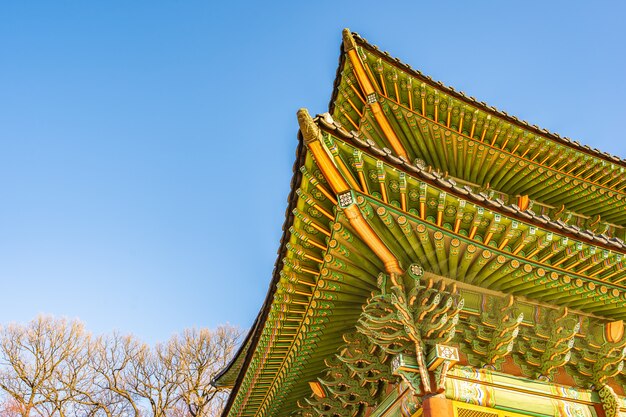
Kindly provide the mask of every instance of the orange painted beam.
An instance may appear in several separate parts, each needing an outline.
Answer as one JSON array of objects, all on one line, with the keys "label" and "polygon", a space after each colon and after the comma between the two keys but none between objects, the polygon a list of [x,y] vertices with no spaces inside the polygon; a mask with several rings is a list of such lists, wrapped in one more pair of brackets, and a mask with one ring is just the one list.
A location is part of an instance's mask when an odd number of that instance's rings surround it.
[{"label": "orange painted beam", "polygon": [[[336,194],[344,193],[352,190],[348,183],[344,178],[324,147],[322,134],[320,129],[311,117],[306,109],[300,109],[297,114],[301,132],[306,146],[312,154],[320,170]],[[383,262],[388,273],[402,274],[403,272],[398,261],[391,251],[388,249],[363,216],[360,210],[356,205],[353,204],[343,209],[350,223],[357,233],[361,238]]]},{"label": "orange painted beam", "polygon": [[409,161],[408,155],[404,147],[397,136],[386,117],[379,102],[375,98],[376,91],[375,84],[369,78],[365,69],[364,65],[361,61],[356,49],[356,43],[351,33],[348,29],[343,29],[343,44],[344,50],[348,55],[350,61],[353,67],[355,75],[366,96],[366,104],[369,104],[373,115],[396,154],[405,158]]}]

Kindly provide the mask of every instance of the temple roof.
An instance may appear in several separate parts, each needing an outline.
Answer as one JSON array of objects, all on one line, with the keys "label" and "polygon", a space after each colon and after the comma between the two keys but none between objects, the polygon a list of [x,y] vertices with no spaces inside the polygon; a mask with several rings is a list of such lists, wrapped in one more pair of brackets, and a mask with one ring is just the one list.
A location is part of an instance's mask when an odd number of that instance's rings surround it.
[{"label": "temple roof", "polygon": [[[376,288],[378,274],[390,270],[403,270],[418,261],[430,277],[459,285],[467,303],[462,314],[477,315],[486,296],[501,297],[503,293],[514,294],[528,314],[526,325],[531,326],[539,311],[570,307],[585,324],[580,335],[611,320],[626,319],[626,271],[622,262],[626,247],[619,235],[622,225],[613,223],[599,228],[599,220],[586,215],[564,217],[557,207],[546,208],[544,196],[537,196],[537,206],[523,206],[512,195],[443,171],[442,161],[427,160],[429,151],[434,155],[444,148],[428,149],[421,159],[417,143],[402,136],[401,118],[408,117],[455,136],[462,136],[457,143],[469,144],[476,132],[465,132],[461,118],[443,124],[425,107],[402,107],[405,116],[396,118],[400,99],[397,89],[395,103],[381,90],[394,88],[393,75],[387,88],[381,84],[374,102],[359,88],[371,81],[351,79],[345,43],[352,40],[345,36],[330,113],[310,119],[307,112],[299,112],[301,131],[281,242],[266,300],[241,348],[226,369],[216,377],[215,385],[233,388],[224,411],[224,416],[286,416],[298,400],[311,393],[308,382],[316,379],[326,367],[324,360],[344,342],[342,336],[354,328],[363,304]],[[354,35],[350,49],[366,55],[363,62],[376,58],[414,78],[461,106],[468,106],[494,120],[530,134],[544,146],[565,146],[575,158],[592,158],[622,179],[624,160],[584,146],[528,124],[431,80]],[[622,192],[613,180],[604,184],[611,199]],[[558,186],[567,175],[551,166],[541,172],[553,171]],[[622,222],[618,212],[602,209],[602,214]],[[500,143],[493,130],[483,135],[494,144]],[[511,134],[498,153],[517,140]],[[364,100],[361,106],[351,101],[359,95]],[[405,145],[416,149],[401,155]],[[474,130],[471,117],[464,127]],[[414,96],[427,102],[428,94]],[[360,114],[358,123],[349,115]],[[335,184],[342,184],[342,192],[337,192]],[[390,142],[388,135],[395,135],[396,142]],[[503,133],[513,128],[499,128]],[[374,115],[373,106],[381,111]],[[315,156],[309,147],[317,149]]]},{"label": "temple roof", "polygon": [[460,185],[453,179],[447,178],[438,172],[430,170],[426,167],[413,164],[395,155],[387,148],[380,148],[375,142],[361,139],[355,132],[348,132],[327,113],[318,118],[320,126],[338,137],[352,142],[361,149],[371,152],[375,157],[388,162],[399,169],[425,180],[442,189],[478,204],[516,218],[521,221],[532,223],[538,227],[580,239],[595,245],[617,250],[626,251],[626,245],[622,240],[595,233],[591,230],[586,230],[576,226],[572,226],[562,221],[552,219],[546,215],[538,215],[532,209],[522,210],[515,204],[507,204],[500,199],[489,196],[488,193],[475,191],[472,187]]},{"label": "temple roof", "polygon": [[350,32],[345,28],[344,33],[344,41],[341,46],[339,65],[329,106],[331,115],[335,113],[335,103],[339,93],[338,89],[341,79],[341,73],[346,59],[345,46],[346,34],[351,35],[357,44],[378,57],[435,89],[443,92],[469,105],[521,128],[532,132],[542,137],[562,144],[582,152],[604,160],[610,163],[614,163],[626,168],[626,159],[620,157],[583,144],[576,140],[565,137],[513,116],[471,96],[466,95],[463,91],[459,91],[436,80],[396,58],[391,55],[387,51],[383,51],[377,46],[368,42],[365,38],[355,32]]},{"label": "temple roof", "polygon": [[[316,185],[328,188],[309,152],[304,152],[304,163],[294,184],[299,201],[289,203],[295,214],[284,227],[289,232],[281,245],[282,268],[278,262],[264,307],[239,354],[218,380],[219,385],[228,386],[235,382],[227,410],[235,406],[235,415],[283,415],[295,406],[295,400],[307,396],[309,382],[325,369],[324,359],[342,343],[342,335],[355,325],[361,306],[374,288],[377,273],[386,267],[357,235],[339,206],[322,205],[326,198]],[[588,240],[583,246],[546,231],[546,225],[532,215],[504,205],[485,196],[476,195],[418,167],[406,168],[409,183],[418,180],[429,185],[428,191],[448,199],[456,192],[464,199],[490,208],[482,212],[492,220],[462,223],[458,233],[445,225],[447,214],[437,226],[438,203],[429,207],[425,222],[416,210],[403,210],[393,183],[399,178],[404,161],[370,144],[359,143],[372,155],[363,155],[364,164],[383,170],[388,202],[370,186],[369,195],[358,192],[352,196],[370,225],[406,268],[413,259],[418,259],[428,272],[440,277],[449,276],[454,267],[457,282],[492,290],[500,290],[558,306],[575,305],[581,314],[599,312],[601,316],[626,320],[626,288],[620,283],[590,276],[599,266],[618,273],[617,280],[623,275],[619,248],[606,249],[606,259],[596,265],[588,243],[606,243],[591,234],[576,236]],[[358,138],[338,126],[327,115],[316,119],[316,124],[329,140],[327,144],[331,154],[336,150],[345,156],[352,153],[347,140],[358,143]],[[537,259],[553,252],[569,266],[569,270],[551,266],[548,260]],[[498,221],[502,226],[499,232],[494,231],[490,247],[484,239],[494,225],[494,210],[503,210]],[[511,231],[513,216],[517,216],[517,235],[511,242],[522,242],[510,247],[501,243]],[[316,212],[318,216],[315,222],[325,233],[313,233],[311,215]],[[532,220],[538,221],[535,241],[529,240]],[[575,273],[578,266],[593,265],[582,273]],[[511,253],[521,245],[524,252]],[[478,231],[470,237],[473,224]],[[371,183],[377,182],[381,177],[377,175]],[[400,232],[397,227],[410,226]],[[457,210],[463,205],[456,202]]]},{"label": "temple roof", "polygon": [[[331,115],[348,130],[354,130],[361,138],[374,141],[379,147],[391,149],[395,155],[411,161],[417,159],[434,169],[475,186],[502,192],[510,197],[529,196],[538,208],[587,228],[594,228],[610,235],[624,238],[626,234],[626,176],[623,159],[597,151],[528,124],[444,86],[392,58],[358,37],[345,32],[340,63],[331,104]],[[352,43],[346,51],[346,42]]]}]

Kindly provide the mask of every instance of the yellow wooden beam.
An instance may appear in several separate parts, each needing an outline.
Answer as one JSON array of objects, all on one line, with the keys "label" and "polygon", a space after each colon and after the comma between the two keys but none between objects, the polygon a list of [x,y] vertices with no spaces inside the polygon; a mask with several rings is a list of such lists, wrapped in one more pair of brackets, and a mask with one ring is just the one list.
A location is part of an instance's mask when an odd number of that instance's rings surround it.
[{"label": "yellow wooden beam", "polygon": [[354,70],[355,75],[366,96],[366,104],[369,104],[373,115],[389,142],[391,146],[398,156],[404,157],[408,162],[409,158],[407,152],[394,131],[386,117],[379,102],[374,98],[377,91],[374,84],[370,79],[356,49],[356,43],[351,33],[348,29],[344,29],[343,34],[343,44],[344,50],[347,54]]},{"label": "yellow wooden beam", "polygon": [[350,190],[348,183],[341,174],[337,167],[326,151],[323,146],[323,137],[320,129],[309,114],[307,109],[300,109],[297,113],[300,128],[305,144],[310,151],[333,191],[337,194]]},{"label": "yellow wooden beam", "polygon": [[[344,178],[324,147],[322,133],[320,129],[311,117],[306,109],[300,109],[297,114],[301,132],[306,146],[312,154],[320,170],[336,194],[344,193],[351,190],[349,184]],[[383,262],[388,273],[402,274],[403,272],[398,261],[391,251],[386,247],[380,238],[365,219],[357,206],[354,204],[343,209],[352,226],[361,238]]]},{"label": "yellow wooden beam", "polygon": [[389,249],[385,246],[383,242],[367,222],[359,209],[357,205],[352,205],[344,209],[344,212],[352,225],[362,239],[383,262],[386,270],[390,274],[402,274],[403,272],[398,261]]}]

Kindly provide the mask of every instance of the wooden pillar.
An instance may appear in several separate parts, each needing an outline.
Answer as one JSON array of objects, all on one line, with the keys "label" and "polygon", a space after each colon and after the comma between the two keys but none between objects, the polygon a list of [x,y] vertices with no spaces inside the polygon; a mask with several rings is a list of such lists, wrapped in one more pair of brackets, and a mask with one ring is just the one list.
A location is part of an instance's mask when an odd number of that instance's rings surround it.
[{"label": "wooden pillar", "polygon": [[431,396],[424,399],[422,404],[423,410],[423,417],[454,417],[452,401],[448,399],[442,394]]}]

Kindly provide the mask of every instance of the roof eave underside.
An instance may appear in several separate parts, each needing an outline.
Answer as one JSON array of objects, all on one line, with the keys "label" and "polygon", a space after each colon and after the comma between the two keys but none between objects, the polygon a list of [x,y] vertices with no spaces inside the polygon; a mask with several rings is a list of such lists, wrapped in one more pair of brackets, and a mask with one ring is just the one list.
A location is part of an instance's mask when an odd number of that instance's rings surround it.
[{"label": "roof eave underside", "polygon": [[[237,379],[223,415],[228,415],[232,407],[234,401],[238,394],[246,372],[253,357],[257,349],[257,344],[266,324],[269,312],[272,305],[277,288],[277,284],[279,280],[280,265],[281,261],[285,256],[285,246],[290,238],[289,228],[293,223],[292,209],[296,206],[297,197],[294,192],[300,185],[301,181],[301,177],[297,168],[303,164],[307,153],[300,139],[297,155],[289,200],[289,207],[287,211],[286,219],[283,229],[283,237],[281,241],[278,257],[269,290],[262,308],[256,320],[254,325],[238,355],[245,354],[245,358],[239,372]],[[339,126],[327,122],[324,117],[317,117],[318,126],[328,133],[333,132],[338,133],[346,139],[357,140],[350,133],[344,130]],[[394,161],[392,157],[387,155],[388,162],[393,163]],[[437,178],[432,178],[433,184],[437,182]],[[530,219],[519,219],[522,221],[529,221]],[[378,153],[384,153],[381,149]],[[237,360],[235,359],[229,367]],[[504,213],[510,215],[513,213]],[[223,374],[229,370],[227,369]]]},{"label": "roof eave underside", "polygon": [[493,210],[505,216],[510,216],[521,222],[526,222],[540,228],[589,243],[608,250],[616,250],[622,253],[626,253],[626,244],[618,239],[607,238],[587,230],[574,229],[557,223],[548,217],[536,215],[530,210],[523,210],[513,205],[507,206],[500,202],[491,199],[484,195],[471,192],[458,188],[454,182],[447,179],[437,172],[429,172],[414,165],[370,144],[359,139],[359,137],[346,130],[340,125],[335,123],[329,114],[331,121],[318,115],[319,125],[326,132],[350,141],[366,152],[370,149],[381,158],[397,168],[411,175],[416,172],[421,172],[421,179],[436,187],[443,187],[449,192],[474,203],[484,204],[487,209]]},{"label": "roof eave underside", "polygon": [[[610,163],[616,164],[626,168],[626,160],[579,143],[562,137],[557,134],[517,118],[477,100],[458,91],[442,83],[437,81],[395,58],[385,51],[381,51],[377,46],[371,44],[357,33],[351,32],[357,44],[395,66],[399,69],[429,85],[431,87],[442,91],[458,100],[498,118],[504,119],[509,123],[523,129],[578,151],[604,160]],[[337,98],[341,81],[341,76],[346,60],[346,55],[343,41],[340,48],[339,64],[334,82],[333,90],[329,105],[329,113],[334,114],[334,104]]]},{"label": "roof eave underside", "polygon": [[[296,151],[296,158],[293,167],[293,173],[288,201],[288,205],[285,214],[285,220],[283,224],[283,231],[271,280],[264,302],[254,324],[241,347],[233,359],[228,365],[215,379],[217,381],[230,370],[231,367],[237,362],[239,355],[245,353],[245,357],[223,411],[221,416],[228,416],[234,400],[237,395],[249,364],[253,357],[260,337],[268,316],[272,303],[274,295],[277,289],[277,284],[280,278],[281,262],[285,255],[286,249],[286,245],[289,241],[291,236],[289,229],[294,220],[293,209],[296,207],[298,199],[296,192],[303,176],[298,169],[304,162],[307,152],[302,140],[301,136],[298,132],[298,143]],[[249,344],[248,348],[245,347]]]}]

